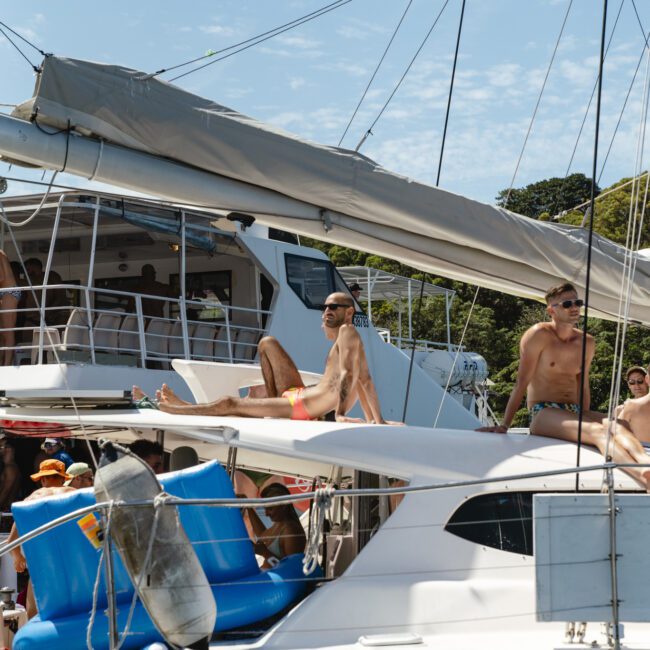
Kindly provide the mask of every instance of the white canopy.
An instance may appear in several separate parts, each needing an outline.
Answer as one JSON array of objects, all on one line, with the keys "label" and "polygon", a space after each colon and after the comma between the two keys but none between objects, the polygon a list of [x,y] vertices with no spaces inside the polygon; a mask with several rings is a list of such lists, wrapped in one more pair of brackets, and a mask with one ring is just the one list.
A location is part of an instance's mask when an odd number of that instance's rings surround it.
[{"label": "white canopy", "polygon": [[[141,173],[127,175],[122,166],[107,163],[110,145],[103,145],[93,164],[76,151],[77,139],[60,134],[56,156],[54,137],[36,153],[26,154],[25,144],[0,132],[0,152],[13,159],[47,167],[66,166],[66,170],[174,200],[251,212],[261,223],[388,257],[429,272],[525,297],[540,298],[550,286],[567,279],[584,288],[587,254],[587,232],[580,228],[534,220],[393,174],[359,153],[307,142],[140,72],[121,67],[48,56],[38,78],[34,98],[15,109],[14,116],[63,129],[70,123],[78,132],[133,150],[165,159],[165,175],[182,167],[201,180],[188,189],[191,182],[161,182],[158,170],[147,178]],[[590,305],[603,316],[617,314],[626,249],[602,237],[594,236]],[[650,260],[640,257],[632,290],[631,319],[650,323]],[[245,187],[251,198],[239,205],[224,191],[225,179],[240,192]],[[138,165],[146,158],[139,154]]]}]

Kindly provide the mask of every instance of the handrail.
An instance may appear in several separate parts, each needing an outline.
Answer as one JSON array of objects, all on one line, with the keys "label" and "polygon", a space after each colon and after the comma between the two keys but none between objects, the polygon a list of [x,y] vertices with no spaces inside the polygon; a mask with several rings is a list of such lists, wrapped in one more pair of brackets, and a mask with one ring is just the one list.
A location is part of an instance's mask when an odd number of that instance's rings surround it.
[{"label": "handrail", "polygon": [[[62,305],[47,305],[47,297],[44,305],[12,310],[16,313],[34,313],[37,308],[41,316],[38,327],[23,326],[11,328],[15,331],[33,333],[31,346],[28,340],[12,348],[17,351],[38,350],[36,362],[42,365],[45,351],[57,349],[62,351],[66,349],[87,350],[91,363],[97,364],[97,350],[119,353],[137,354],[141,365],[145,368],[148,361],[169,361],[173,357],[168,350],[164,353],[157,352],[149,353],[148,342],[161,338],[170,339],[167,334],[148,331],[148,325],[154,320],[167,322],[170,327],[177,322],[182,323],[181,334],[183,338],[184,358],[195,358],[192,345],[199,340],[217,342],[217,330],[225,327],[225,338],[220,342],[228,346],[228,358],[230,362],[251,360],[252,356],[244,352],[243,358],[239,359],[234,350],[236,333],[247,331],[254,332],[259,339],[264,333],[264,328],[248,325],[233,324],[232,320],[234,313],[244,317],[248,314],[260,315],[270,315],[271,311],[228,305],[214,301],[174,298],[119,290],[65,283],[33,285],[34,290],[41,290],[46,297],[48,291],[61,291],[70,290],[82,293],[82,306]],[[118,335],[122,332],[121,327],[96,327],[97,318],[103,314],[110,314],[118,311],[104,307],[93,308],[98,296],[126,299],[134,303],[135,311],[119,311],[122,318],[136,316],[139,349],[125,348],[120,345],[97,345],[96,334],[113,332]],[[144,315],[142,300],[157,301],[170,305],[170,310],[177,310],[178,318]],[[65,312],[70,314],[76,309],[84,313],[87,324],[74,323],[48,324],[48,314]],[[223,311],[223,320],[204,320],[188,319],[186,308],[210,309],[214,307]],[[214,329],[213,337],[209,339],[191,337],[189,328],[206,324]],[[88,334],[83,336],[89,342],[81,341],[75,342],[66,348],[65,332],[82,329]],[[242,351],[255,346],[257,342],[243,341],[237,343]],[[53,329],[60,330],[61,340],[53,341],[50,334]],[[211,359],[213,354],[199,354],[201,359]],[[0,328],[2,332],[8,328]]]},{"label": "handrail", "polygon": [[[169,495],[152,499],[145,499],[126,501],[119,500],[100,502],[69,513],[40,526],[11,542],[0,546],[0,557],[28,541],[52,529],[83,515],[96,511],[105,512],[110,508],[121,507],[138,507],[158,505],[163,506],[208,506],[244,509],[250,507],[285,505],[299,501],[315,499],[321,495],[322,490],[304,493],[263,498],[244,498],[234,497],[212,498],[181,498]],[[598,465],[565,468],[499,476],[421,485],[411,485],[388,488],[328,488],[328,494],[332,499],[369,496],[386,496],[485,485],[496,483],[509,483],[513,481],[609,470],[633,467],[650,467],[650,464],[604,462]]]}]

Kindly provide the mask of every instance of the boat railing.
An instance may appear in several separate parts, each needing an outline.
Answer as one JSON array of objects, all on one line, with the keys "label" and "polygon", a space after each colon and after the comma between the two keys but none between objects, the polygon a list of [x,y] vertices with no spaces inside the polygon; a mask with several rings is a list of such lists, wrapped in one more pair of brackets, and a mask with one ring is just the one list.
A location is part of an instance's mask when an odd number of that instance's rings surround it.
[{"label": "boat railing", "polygon": [[[29,363],[33,365],[54,362],[120,365],[168,369],[173,358],[196,360],[250,363],[255,357],[258,343],[265,331],[263,324],[271,313],[264,310],[226,305],[215,300],[190,300],[70,284],[34,285],[33,291],[41,304],[41,308],[23,307],[15,310],[19,326],[12,328],[18,342],[13,346],[3,346],[0,350],[13,349],[15,364]],[[75,305],[48,304],[47,292],[73,292]],[[9,328],[0,328],[1,334]]]},{"label": "boat railing", "polygon": [[[415,339],[415,347],[416,351],[430,352],[440,350],[445,350],[449,352],[463,351],[464,347],[445,342],[439,342],[423,339]],[[390,333],[388,339],[383,338],[388,342],[405,351],[410,351],[413,346],[413,339],[406,337],[390,337]]]}]

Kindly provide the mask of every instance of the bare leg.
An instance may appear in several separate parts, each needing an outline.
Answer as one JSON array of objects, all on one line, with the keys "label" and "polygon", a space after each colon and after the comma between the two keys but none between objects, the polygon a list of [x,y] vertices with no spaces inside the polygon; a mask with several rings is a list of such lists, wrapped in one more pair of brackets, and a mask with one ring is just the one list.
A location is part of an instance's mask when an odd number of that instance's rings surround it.
[{"label": "bare leg", "polygon": [[284,391],[294,387],[304,387],[303,382],[293,360],[274,337],[265,337],[258,343],[258,352],[268,398],[280,397]]},{"label": "bare leg", "polygon": [[[602,414],[588,411],[584,413],[582,428],[582,443],[597,447],[602,454],[608,453],[614,462],[624,464],[644,462],[648,462],[648,458],[645,454],[641,445],[629,430],[619,423],[617,427],[617,432],[607,448],[607,426],[603,422]],[[545,408],[534,418],[530,428],[532,434],[561,439],[577,443],[578,437],[578,415],[562,409],[550,408]],[[620,468],[642,484],[650,492],[650,468]]]},{"label": "bare leg", "polygon": [[32,581],[30,577],[28,584],[26,598],[26,610],[28,618],[29,619],[33,618],[38,612],[34,594],[33,589]]},{"label": "bare leg", "polygon": [[245,417],[266,417],[291,418],[292,407],[287,398],[280,397],[255,399],[247,398],[238,398],[226,396],[208,404],[185,404],[177,405],[161,401],[159,405],[161,411],[175,414],[225,416],[227,415]]},{"label": "bare leg", "polygon": [[1,358],[3,365],[12,365],[15,349],[15,342],[16,310],[18,302],[15,296],[7,293],[4,293],[0,302],[0,326],[3,330],[0,334],[0,339],[4,348]]}]

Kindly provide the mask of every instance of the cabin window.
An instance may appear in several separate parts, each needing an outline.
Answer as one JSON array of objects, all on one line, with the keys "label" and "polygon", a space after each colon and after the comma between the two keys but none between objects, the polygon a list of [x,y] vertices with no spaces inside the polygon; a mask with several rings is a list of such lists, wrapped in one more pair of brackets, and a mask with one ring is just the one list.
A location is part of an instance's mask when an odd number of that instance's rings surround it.
[{"label": "cabin window", "polygon": [[[187,316],[190,321],[222,322],[226,316],[225,306],[231,305],[232,297],[232,271],[228,270],[211,271],[186,273],[185,277],[187,308]],[[170,285],[180,290],[179,274],[170,274]]]},{"label": "cabin window", "polygon": [[329,260],[325,260],[299,256],[286,253],[285,260],[288,284],[308,309],[320,309],[329,294],[340,291],[348,293],[347,287],[333,265]]},{"label": "cabin window", "polygon": [[500,550],[533,556],[532,514],[532,492],[484,493],[469,499],[456,510],[445,527],[446,531],[472,542]]}]

